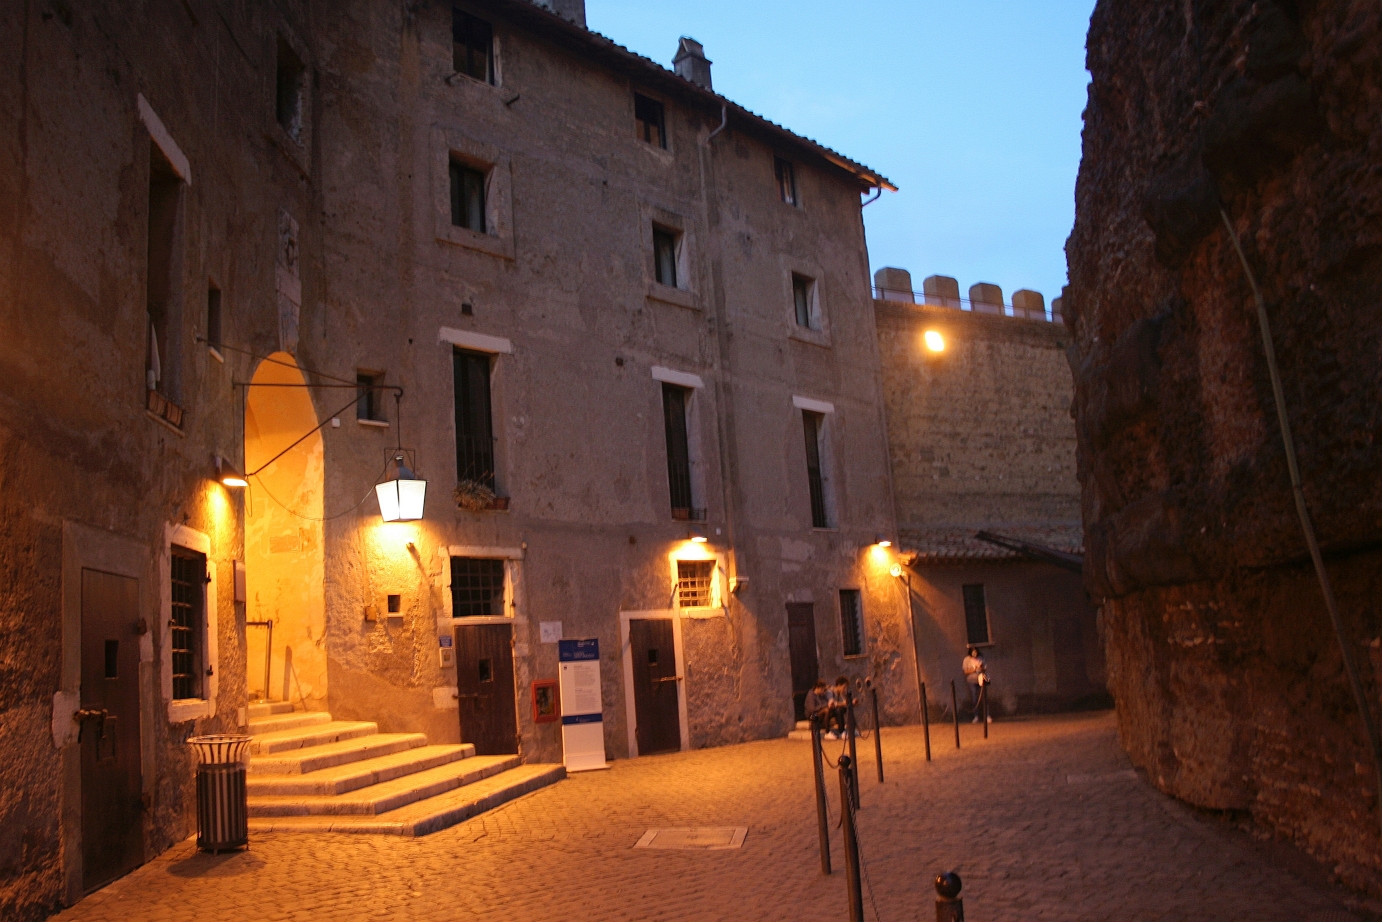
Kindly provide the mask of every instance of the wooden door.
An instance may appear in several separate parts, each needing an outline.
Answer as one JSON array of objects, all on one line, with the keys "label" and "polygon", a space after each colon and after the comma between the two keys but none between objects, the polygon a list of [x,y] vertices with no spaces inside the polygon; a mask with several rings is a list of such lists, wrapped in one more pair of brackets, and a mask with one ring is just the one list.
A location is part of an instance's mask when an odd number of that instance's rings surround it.
[{"label": "wooden door", "polygon": [[519,751],[511,624],[480,624],[456,626],[455,637],[459,716],[462,742],[474,744],[477,755],[496,755],[515,754]]},{"label": "wooden door", "polygon": [[83,885],[87,893],[125,874],[143,862],[143,821],[139,697],[138,580],[83,568],[82,573],[80,731]]},{"label": "wooden door", "polygon": [[678,683],[682,680],[676,669],[673,622],[669,619],[635,619],[629,621],[630,653],[632,659],[636,723],[636,738],[639,755],[681,750],[681,739]]},{"label": "wooden door", "polygon": [[813,603],[787,603],[790,661],[794,715],[795,720],[805,720],[804,702],[806,694],[811,690],[819,675],[819,669]]}]

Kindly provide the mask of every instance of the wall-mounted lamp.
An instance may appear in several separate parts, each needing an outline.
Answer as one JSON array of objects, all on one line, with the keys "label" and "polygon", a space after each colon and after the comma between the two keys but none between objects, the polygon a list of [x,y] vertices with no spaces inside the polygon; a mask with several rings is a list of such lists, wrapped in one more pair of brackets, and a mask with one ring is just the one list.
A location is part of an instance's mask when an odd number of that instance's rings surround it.
[{"label": "wall-mounted lamp", "polygon": [[689,540],[695,543],[702,544],[707,543],[708,539],[705,534],[698,529],[691,529],[688,535]]},{"label": "wall-mounted lamp", "polygon": [[925,346],[928,351],[934,353],[940,353],[944,351],[946,347],[946,343],[942,334],[936,330],[926,330],[923,337]]},{"label": "wall-mounted lamp", "polygon": [[423,518],[426,481],[416,478],[412,470],[406,465],[403,453],[399,451],[393,459],[394,479],[377,484],[376,491],[382,519],[386,522],[415,521]]},{"label": "wall-mounted lamp", "polygon": [[892,546],[892,540],[880,535],[876,537],[875,544],[880,547],[887,548]]},{"label": "wall-mounted lamp", "polygon": [[248,482],[244,475],[232,464],[224,458],[218,455],[213,457],[216,471],[216,479],[226,487],[235,488],[243,488],[248,486]]}]

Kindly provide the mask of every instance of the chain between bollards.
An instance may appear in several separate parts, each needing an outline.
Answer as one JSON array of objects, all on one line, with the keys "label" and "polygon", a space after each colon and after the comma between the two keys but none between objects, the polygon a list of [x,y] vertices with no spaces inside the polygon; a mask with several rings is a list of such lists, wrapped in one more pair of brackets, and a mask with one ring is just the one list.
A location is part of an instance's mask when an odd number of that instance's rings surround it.
[{"label": "chain between bollards", "polygon": [[884,771],[881,744],[881,728],[877,690],[869,680],[867,684],[871,699],[875,750],[878,780],[880,784],[884,784]]},{"label": "chain between bollards", "polygon": [[964,922],[963,900],[960,896],[962,881],[958,874],[952,871],[938,875],[935,881],[936,896],[936,922]]},{"label": "chain between bollards", "polygon": [[830,853],[827,800],[824,780],[822,747],[820,735],[821,731],[819,717],[812,716],[811,721],[812,747],[814,782],[818,820],[818,829],[819,845],[822,873],[829,876],[832,872]]},{"label": "chain between bollards", "polygon": [[959,716],[955,681],[951,679],[952,707],[954,725],[955,745],[957,749],[961,748],[960,741],[960,721]]},{"label": "chain between bollards", "polygon": [[840,801],[846,865],[846,879],[849,903],[849,922],[864,922],[860,862],[852,798],[852,778],[854,766],[849,756],[841,755],[839,762]]},{"label": "chain between bollards", "polygon": [[927,691],[925,683],[921,683],[921,706],[924,732],[926,759],[929,763],[932,759],[929,716],[929,705]]}]

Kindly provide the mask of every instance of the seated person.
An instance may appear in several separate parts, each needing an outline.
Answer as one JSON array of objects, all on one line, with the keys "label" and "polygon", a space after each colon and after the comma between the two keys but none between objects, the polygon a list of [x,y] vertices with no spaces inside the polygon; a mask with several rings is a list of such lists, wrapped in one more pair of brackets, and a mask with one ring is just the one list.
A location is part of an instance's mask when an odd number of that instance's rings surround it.
[{"label": "seated person", "polygon": [[833,730],[828,734],[830,739],[840,739],[845,737],[847,732],[846,725],[848,707],[850,700],[850,690],[848,677],[838,676],[830,692],[827,727],[834,725],[838,730]]},{"label": "seated person", "polygon": [[804,707],[806,719],[810,720],[813,727],[823,727],[827,725],[829,714],[830,698],[825,681],[819,678],[810,690],[806,693]]}]

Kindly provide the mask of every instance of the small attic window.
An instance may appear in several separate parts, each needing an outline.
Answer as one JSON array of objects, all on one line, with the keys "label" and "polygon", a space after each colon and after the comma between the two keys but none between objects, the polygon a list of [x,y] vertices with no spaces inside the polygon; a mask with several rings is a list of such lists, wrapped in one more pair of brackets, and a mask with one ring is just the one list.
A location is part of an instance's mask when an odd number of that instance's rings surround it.
[{"label": "small attic window", "polygon": [[666,139],[664,105],[660,102],[640,94],[635,94],[634,99],[636,134],[638,139],[651,145],[665,149],[667,145]]}]

